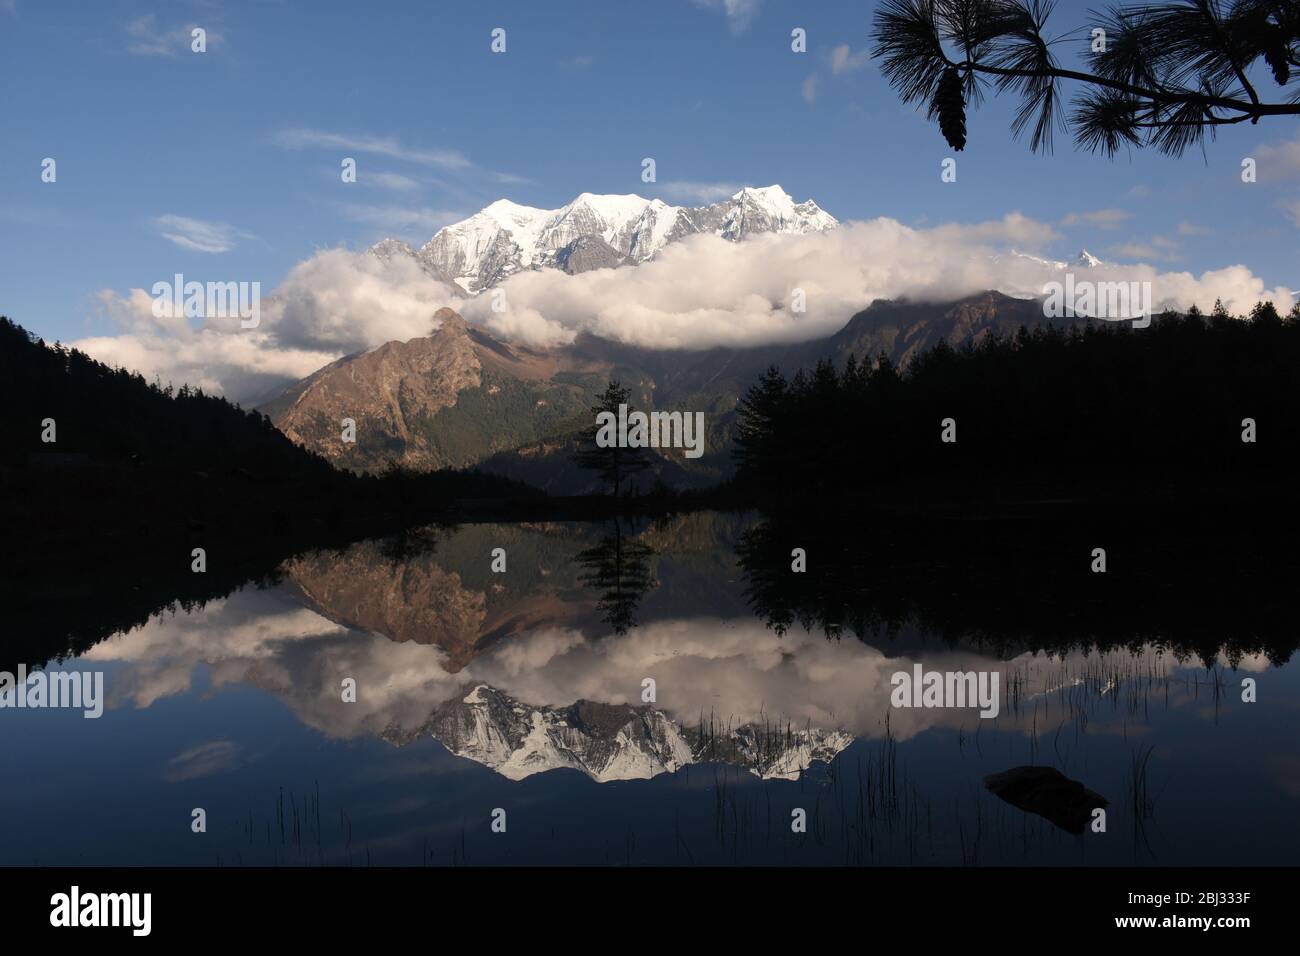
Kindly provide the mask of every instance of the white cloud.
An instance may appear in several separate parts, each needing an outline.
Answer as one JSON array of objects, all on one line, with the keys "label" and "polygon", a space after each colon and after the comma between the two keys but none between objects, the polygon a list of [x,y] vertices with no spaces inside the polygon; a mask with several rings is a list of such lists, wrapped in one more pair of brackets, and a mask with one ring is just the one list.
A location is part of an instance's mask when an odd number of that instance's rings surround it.
[{"label": "white cloud", "polygon": [[[162,334],[146,330],[122,335],[84,338],[73,343],[75,347],[109,364],[138,371],[148,379],[178,385],[185,383],[200,387],[210,394],[223,394],[237,401],[248,401],[278,386],[303,378],[337,358],[339,354],[313,350],[284,348],[264,333],[231,329],[203,328],[179,334]],[[129,298],[144,292],[132,289]]]},{"label": "white cloud", "polygon": [[842,44],[833,49],[830,56],[831,70],[834,75],[840,75],[862,69],[870,62],[870,52],[864,49],[856,53],[852,52],[849,44]]},{"label": "white cloud", "polygon": [[1292,140],[1258,146],[1253,153],[1257,163],[1257,174],[1260,183],[1284,181],[1294,174],[1300,173],[1300,135]]},{"label": "white cloud", "polygon": [[719,10],[723,12],[733,33],[738,34],[746,30],[756,15],[760,6],[760,0],[693,0],[696,6],[708,10]]},{"label": "white cloud", "polygon": [[666,196],[674,200],[688,202],[699,205],[712,203],[730,197],[742,188],[739,184],[686,181],[673,181],[660,184],[660,191]]},{"label": "white cloud", "polygon": [[[155,14],[148,14],[131,21],[125,26],[129,39],[127,49],[130,54],[142,56],[174,56],[191,51],[192,32],[199,24],[187,24],[168,29],[159,28]],[[204,26],[206,47],[209,51],[221,45],[224,36],[209,26]]]},{"label": "white cloud", "polygon": [[[429,333],[432,314],[447,305],[498,335],[539,346],[568,342],[581,332],[652,348],[700,348],[800,341],[830,335],[875,299],[907,297],[920,301],[948,301],[992,288],[1024,297],[1042,295],[1044,283],[1060,277],[1050,265],[1003,253],[1010,249],[1041,250],[1059,237],[1051,225],[1014,213],[994,221],[915,228],[884,217],[806,236],[760,236],[737,244],[712,235],[696,235],[667,246],[657,258],[641,265],[569,275],[557,270],[525,271],[503,282],[508,311],[492,312],[490,295],[468,298],[458,289],[433,280],[406,256],[389,260],[337,249],[320,252],[292,269],[272,295],[263,299],[259,329],[242,331],[234,320],[208,320],[200,329],[150,316],[150,297],[141,290],[101,293],[105,311],[117,316],[125,333],[73,343],[100,358],[178,382],[189,381],[246,400],[278,374],[285,380],[301,377],[345,354]],[[1269,289],[1242,264],[1202,273],[1164,272],[1149,264],[1107,264],[1089,273],[1099,281],[1152,281],[1155,305],[1211,307],[1218,297],[1235,313],[1245,313],[1257,300],[1271,298],[1284,312],[1293,302],[1288,289]],[[1169,239],[1128,250],[1150,261],[1169,254]],[[794,288],[804,289],[808,312],[793,315],[787,306]]]},{"label": "white cloud", "polygon": [[1186,236],[1203,236],[1212,234],[1213,230],[1187,221],[1183,221],[1178,224],[1177,231],[1179,235]]},{"label": "white cloud", "polygon": [[72,344],[108,364],[123,366],[174,384],[189,383],[242,402],[258,398],[273,388],[303,377],[346,354],[429,333],[432,313],[454,298],[451,289],[429,278],[411,259],[397,259],[385,264],[372,255],[327,249],[295,267],[271,296],[262,296],[260,322],[256,329],[242,329],[238,318],[205,317],[196,327],[183,319],[153,316],[151,295],[143,289],[133,289],[124,294],[102,289],[97,296],[101,311],[119,328],[120,334],[84,338]]},{"label": "white cloud", "polygon": [[808,75],[801,85],[801,94],[807,103],[811,105],[815,102],[818,78],[816,73]]},{"label": "white cloud", "polygon": [[445,149],[421,149],[405,146],[395,138],[345,134],[307,128],[292,128],[276,132],[272,137],[272,143],[289,151],[313,148],[335,149],[383,156],[412,163],[455,170],[470,169],[473,165],[468,159],[457,151]]},{"label": "white cloud", "polygon": [[164,238],[184,248],[199,252],[215,254],[227,252],[234,248],[239,238],[251,238],[250,234],[226,223],[168,214],[155,217],[154,224]]}]

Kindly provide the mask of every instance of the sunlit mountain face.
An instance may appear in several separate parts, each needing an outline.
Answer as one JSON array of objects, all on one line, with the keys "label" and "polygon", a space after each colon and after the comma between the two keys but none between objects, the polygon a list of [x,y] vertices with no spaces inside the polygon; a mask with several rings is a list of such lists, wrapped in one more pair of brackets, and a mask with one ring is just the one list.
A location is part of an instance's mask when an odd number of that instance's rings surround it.
[{"label": "sunlit mountain face", "polygon": [[[1150,634],[1141,620],[1078,630],[1079,613],[1034,618],[1031,600],[1004,611],[959,593],[871,577],[871,551],[885,543],[839,529],[800,528],[810,560],[838,563],[811,595],[792,575],[786,528],[755,515],[702,512],[659,520],[442,527],[289,558],[268,586],[249,585],[204,605],[161,613],[50,668],[104,671],[107,703],[99,721],[60,711],[10,710],[16,730],[0,758],[3,818],[27,820],[0,848],[4,863],[350,864],[491,863],[1155,863],[1287,861],[1300,847],[1291,820],[1300,783],[1289,727],[1300,691],[1289,643],[1245,609],[1239,633],[1208,644],[1193,623]],[[896,675],[925,672],[998,674],[997,716],[982,716],[975,706],[895,706]],[[204,807],[211,822],[206,841],[156,826],[158,816]],[[1247,679],[1285,706],[1258,707],[1242,699]],[[1105,839],[1080,824],[1099,802],[1109,815]],[[500,808],[514,839],[495,842],[487,821]],[[1209,826],[1226,837],[1190,848]],[[492,569],[495,548],[505,550],[505,571]],[[805,833],[790,827],[798,810],[809,820]]]}]

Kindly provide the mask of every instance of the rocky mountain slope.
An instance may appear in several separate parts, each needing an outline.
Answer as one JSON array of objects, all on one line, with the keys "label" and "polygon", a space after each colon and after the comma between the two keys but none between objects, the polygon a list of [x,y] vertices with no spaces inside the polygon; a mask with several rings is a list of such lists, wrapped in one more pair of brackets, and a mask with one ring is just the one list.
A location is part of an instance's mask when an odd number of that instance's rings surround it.
[{"label": "rocky mountain slope", "polygon": [[[879,301],[856,315],[834,336],[806,343],[737,349],[653,350],[583,335],[570,345],[535,349],[500,341],[449,310],[440,310],[431,320],[431,334],[339,360],[298,383],[261,408],[286,435],[344,468],[375,472],[391,461],[417,469],[472,466],[526,481],[556,493],[579,493],[595,489],[595,478],[571,464],[575,433],[591,423],[590,406],[611,377],[630,387],[637,408],[704,412],[707,433],[704,457],[689,461],[677,450],[663,450],[639,480],[644,488],[659,480],[676,487],[705,486],[730,473],[729,443],[736,405],[748,387],[773,363],[789,373],[827,358],[840,365],[850,355],[873,360],[882,353],[898,366],[942,340],[959,347],[993,333],[1007,335],[1044,321],[1040,304],[988,291],[950,304]],[[343,419],[355,421],[355,442],[343,441]]]}]

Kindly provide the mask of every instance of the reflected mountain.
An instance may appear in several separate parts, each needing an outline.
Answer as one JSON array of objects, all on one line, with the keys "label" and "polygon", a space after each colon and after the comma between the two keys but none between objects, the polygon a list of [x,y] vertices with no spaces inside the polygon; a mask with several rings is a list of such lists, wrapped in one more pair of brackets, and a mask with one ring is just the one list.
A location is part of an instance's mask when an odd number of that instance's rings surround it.
[{"label": "reflected mountain", "polygon": [[[1113,524],[1070,531],[1086,544],[1105,535],[1113,562],[1104,581],[1051,564],[1050,551],[1068,545],[1029,523],[958,524],[942,534],[927,523],[819,524],[773,516],[697,512],[660,521],[442,525],[290,557],[263,584],[157,614],[87,647],[66,666],[104,671],[104,717],[0,710],[15,730],[1,759],[13,819],[35,819],[43,836],[76,820],[59,861],[98,847],[96,860],[128,859],[133,845],[157,846],[153,861],[215,863],[197,843],[143,844],[167,805],[208,806],[223,861],[322,864],[318,853],[286,858],[274,808],[321,787],[326,816],[340,821],[324,862],[357,862],[363,838],[379,863],[413,864],[428,852],[442,862],[916,863],[969,864],[1187,862],[1281,862],[1294,853],[1294,712],[1300,690],[1281,598],[1269,604],[1249,574],[1272,586],[1289,572],[1242,565],[1228,538],[1210,546],[1221,562],[1173,561],[1138,579],[1124,567],[1158,549],[1191,546],[1170,536],[1138,550],[1144,528],[1122,536]],[[998,674],[999,714],[984,720],[976,707],[891,707],[893,675],[924,671]],[[90,787],[67,767],[60,735],[69,725],[111,759]],[[1171,614],[1167,631],[1153,630],[1141,595],[1168,611],[1178,598],[1206,615]],[[477,822],[490,807],[511,808],[510,847]],[[1094,835],[1086,824],[1098,794],[1108,795],[1109,833]],[[1200,841],[1207,813],[1231,825],[1232,840]],[[789,831],[793,807],[808,810],[808,833]],[[996,562],[1009,587],[997,592],[982,562]],[[1260,704],[1242,702],[1243,678],[1258,682]],[[792,548],[807,549],[807,572],[791,571]],[[20,838],[6,858],[31,858],[34,847]],[[138,807],[134,829],[121,823],[122,807]],[[493,550],[505,550],[507,571],[493,571]],[[346,680],[355,681],[355,701],[340,694]],[[1110,620],[1093,605],[1113,600]]]},{"label": "reflected mountain", "polygon": [[599,782],[649,778],[701,762],[735,764],[764,779],[796,779],[816,761],[828,762],[854,739],[850,734],[812,729],[775,728],[761,725],[722,728],[703,720],[694,726],[682,726],[662,711],[645,706],[615,705],[583,700],[566,707],[537,707],[526,705],[485,684],[476,684],[464,698],[450,701],[438,708],[426,723],[411,733],[389,735],[394,743],[405,743],[424,733],[432,736],[456,755],[477,761],[513,781],[554,769],[578,770]]},{"label": "reflected mountain", "polygon": [[[990,641],[983,633],[941,629],[870,601],[886,587],[861,573],[846,544],[804,528],[796,539],[810,545],[808,573],[789,571],[787,529],[754,517],[695,514],[639,529],[621,524],[468,525],[301,556],[285,563],[280,588],[236,594],[193,615],[163,616],[87,651],[86,660],[126,664],[109,684],[109,706],[146,706],[189,689],[201,671],[218,687],[244,684],[273,693],[305,724],[333,738],[374,737],[402,744],[433,736],[451,751],[515,779],[561,767],[601,781],[650,777],[697,763],[731,763],[766,779],[797,775],[815,762],[828,762],[856,739],[908,741],[936,729],[973,737],[986,725],[1036,738],[1044,727],[1065,725],[1117,733],[1151,707],[1196,697],[1198,686],[1177,675],[1176,660],[1153,643],[1103,650],[1057,642],[1046,654],[1022,641]],[[942,671],[997,671],[1002,677],[1001,713],[995,721],[980,720],[973,709],[890,707],[891,676],[919,664]],[[861,641],[826,640],[828,622],[872,620],[879,634]],[[1270,656],[1221,649],[1212,666],[1266,670]],[[926,608],[925,595],[891,584],[902,608]],[[357,681],[356,703],[340,701],[340,680]],[[508,572],[492,572],[492,550],[506,550]],[[830,554],[838,555],[817,586],[804,590]],[[647,677],[656,683],[653,703],[641,699]],[[758,619],[744,609],[747,596],[764,610]],[[612,589],[629,600],[601,604]]]},{"label": "reflected mountain", "polygon": [[[120,665],[108,683],[109,707],[146,707],[192,689],[201,673],[218,689],[245,684],[281,699],[301,723],[335,739],[379,738],[399,745],[434,737],[450,751],[515,780],[565,767],[599,781],[646,779],[699,763],[727,763],[767,779],[796,777],[815,763],[829,763],[856,740],[910,741],[934,729],[972,740],[985,726],[1025,736],[1035,749],[1044,727],[1124,735],[1156,706],[1170,708],[1207,693],[1218,708],[1224,667],[1260,672],[1287,660],[1296,638],[1280,633],[1281,613],[1276,604],[1243,605],[1231,631],[1210,639],[1204,629],[1152,632],[1134,594],[1159,602],[1187,587],[1206,589],[1198,607],[1214,606],[1203,580],[1126,582],[1123,573],[1100,581],[1083,573],[1052,580],[1022,532],[964,529],[939,534],[923,525],[830,526],[702,512],[656,522],[489,524],[437,527],[293,557],[279,568],[280,583],[214,600],[190,614],[161,614],[84,652],[83,660]],[[890,708],[891,676],[919,664],[940,671],[997,671],[1002,679],[1001,714],[991,722],[961,708]],[[1025,589],[990,594],[981,561],[990,561]],[[1118,616],[1095,616],[1091,589],[1128,599]],[[1209,684],[1181,670],[1183,661],[1214,669]],[[791,571],[791,548],[807,549],[808,571]],[[340,681],[357,681],[357,702],[340,701]],[[493,572],[493,550],[506,552],[507,572]],[[647,677],[656,683],[654,702],[641,699]],[[1171,619],[1181,629],[1191,616],[1179,613]],[[849,632],[861,640],[828,640]]]},{"label": "reflected mountain", "polygon": [[[654,522],[619,519],[603,523],[558,523],[485,524],[421,529],[418,533],[358,543],[342,550],[314,552],[285,562],[281,570],[310,606],[329,619],[351,628],[382,634],[396,642],[434,645],[446,652],[448,669],[459,670],[485,649],[501,641],[552,627],[572,627],[595,638],[606,631],[622,636],[637,625],[637,608],[649,600],[647,612],[652,620],[694,615],[712,591],[709,580],[731,575],[731,545],[746,519],[700,512]],[[745,613],[739,594],[722,594],[722,603],[710,602],[710,610],[724,615]],[[505,552],[506,572],[492,571],[492,553],[499,548]],[[658,589],[660,567],[666,562],[674,587]]]}]

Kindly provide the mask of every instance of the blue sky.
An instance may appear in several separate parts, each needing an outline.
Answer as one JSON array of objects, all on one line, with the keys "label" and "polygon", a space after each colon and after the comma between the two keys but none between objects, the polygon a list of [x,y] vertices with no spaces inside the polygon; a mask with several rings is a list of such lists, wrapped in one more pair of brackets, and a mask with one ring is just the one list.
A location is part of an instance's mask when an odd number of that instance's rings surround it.
[{"label": "blue sky", "polygon": [[[900,103],[865,56],[873,2],[785,3],[778,0],[659,0],[653,3],[537,2],[48,2],[0,0],[0,100],[5,146],[0,152],[0,310],[50,339],[106,334],[111,321],[95,306],[97,290],[146,287],[179,271],[196,278],[258,280],[271,289],[294,264],[329,246],[360,248],[387,234],[417,241],[501,196],[536,206],[557,207],[581,192],[639,192],[693,205],[733,185],[779,183],[798,200],[811,197],[841,220],[891,217],[910,225],[982,221],[1016,211],[1055,227],[1059,235],[1044,251],[1065,259],[1084,246],[1098,255],[1194,272],[1245,263],[1268,286],[1300,287],[1300,212],[1300,125],[1293,120],[1231,128],[1206,150],[1177,160],[1146,152],[1108,160],[1075,152],[1063,134],[1053,155],[1035,155],[1007,132],[1012,101],[989,100],[968,118],[970,136],[955,185],[939,182],[939,163],[951,154],[936,126]],[[1083,23],[1088,3],[1064,0],[1052,18],[1060,33]],[[1262,151],[1273,163],[1253,186],[1240,183],[1239,163]],[[344,185],[338,174],[343,155],[358,159],[360,182]],[[208,52],[189,51],[189,27],[208,30]],[[807,29],[809,52],[791,53],[790,30]],[[489,51],[492,28],[506,28],[507,53]],[[641,159],[656,159],[658,183],[641,183]],[[40,182],[44,157],[57,159],[57,183]]]}]

